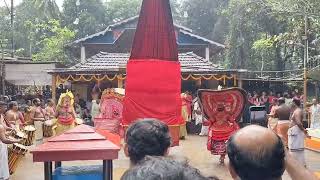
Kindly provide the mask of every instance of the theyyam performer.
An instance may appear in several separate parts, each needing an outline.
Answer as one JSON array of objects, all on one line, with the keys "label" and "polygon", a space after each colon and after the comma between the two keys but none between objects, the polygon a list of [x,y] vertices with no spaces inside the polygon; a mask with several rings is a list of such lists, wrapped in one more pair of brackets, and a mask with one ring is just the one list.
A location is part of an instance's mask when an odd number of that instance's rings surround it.
[{"label": "theyyam performer", "polygon": [[72,92],[71,91],[67,91],[66,93],[61,94],[57,105],[56,112],[56,124],[57,126],[56,131],[56,135],[59,135],[72,128],[75,127],[76,119],[76,114],[74,108],[74,96]]},{"label": "theyyam performer", "polygon": [[246,93],[244,90],[237,88],[230,89],[217,91],[211,90],[199,90],[198,94],[203,112],[207,119],[204,123],[209,126],[207,148],[214,155],[220,155],[220,164],[224,163],[226,152],[226,143],[230,136],[239,129],[238,121],[240,120],[243,111],[246,103]]}]

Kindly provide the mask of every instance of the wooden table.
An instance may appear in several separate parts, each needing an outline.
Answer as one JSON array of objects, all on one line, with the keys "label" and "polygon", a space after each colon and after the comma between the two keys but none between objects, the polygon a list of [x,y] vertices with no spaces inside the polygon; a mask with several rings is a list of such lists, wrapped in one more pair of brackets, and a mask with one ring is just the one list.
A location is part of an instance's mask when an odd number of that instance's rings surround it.
[{"label": "wooden table", "polygon": [[121,148],[107,140],[105,137],[95,132],[93,128],[89,126],[85,125],[81,125],[59,136],[51,138],[45,143],[36,147],[31,153],[33,154],[33,162],[44,162],[44,170],[45,180],[52,180],[52,165],[55,161],[55,168],[61,167],[61,162],[64,161],[93,160],[103,160],[103,180],[112,180],[113,176],[112,172],[113,168],[113,160],[118,158],[118,154],[120,149]]}]

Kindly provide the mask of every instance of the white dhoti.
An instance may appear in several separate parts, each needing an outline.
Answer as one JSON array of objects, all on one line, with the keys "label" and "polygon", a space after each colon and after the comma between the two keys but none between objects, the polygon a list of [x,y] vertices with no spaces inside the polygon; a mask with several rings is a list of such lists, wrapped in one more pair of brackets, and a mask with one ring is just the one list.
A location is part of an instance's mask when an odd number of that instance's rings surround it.
[{"label": "white dhoti", "polygon": [[35,145],[39,145],[43,143],[43,126],[44,122],[40,121],[35,121],[34,124],[36,130],[35,135]]},{"label": "white dhoti", "polygon": [[292,156],[304,166],[306,166],[306,164],[304,152],[304,143],[305,135],[303,131],[296,125],[288,129],[288,145],[290,153]]},{"label": "white dhoti", "polygon": [[7,145],[3,143],[0,140],[0,180],[5,180],[9,179],[9,175],[8,158],[8,152]]},{"label": "white dhoti", "polygon": [[201,132],[198,134],[201,136],[207,136],[208,135],[209,127],[210,126],[204,126],[202,123]]}]

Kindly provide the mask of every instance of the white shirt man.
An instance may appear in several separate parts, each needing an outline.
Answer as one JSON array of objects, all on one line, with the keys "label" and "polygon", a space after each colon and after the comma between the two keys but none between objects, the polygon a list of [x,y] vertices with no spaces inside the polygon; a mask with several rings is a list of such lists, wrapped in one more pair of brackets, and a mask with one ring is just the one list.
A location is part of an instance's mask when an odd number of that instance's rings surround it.
[{"label": "white shirt man", "polygon": [[193,109],[195,120],[196,125],[201,124],[203,125],[202,126],[201,131],[199,135],[202,136],[206,136],[208,133],[208,126],[205,126],[201,123],[203,123],[204,118],[200,107],[199,100],[197,97],[194,101],[194,105]]}]

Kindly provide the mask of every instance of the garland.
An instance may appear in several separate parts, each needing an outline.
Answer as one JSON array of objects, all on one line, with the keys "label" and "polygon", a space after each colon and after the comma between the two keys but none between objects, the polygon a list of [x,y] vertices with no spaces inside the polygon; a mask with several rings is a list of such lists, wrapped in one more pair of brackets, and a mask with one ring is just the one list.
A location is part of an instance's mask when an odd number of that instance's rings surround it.
[{"label": "garland", "polygon": [[[57,75],[56,84],[62,84],[68,81],[76,81],[74,82],[81,81],[90,82],[94,80],[99,82],[104,80],[113,81],[116,79],[121,80],[125,80],[126,78],[126,76],[115,74],[117,75],[112,76],[106,75],[69,75],[66,77],[65,78],[59,75]],[[181,79],[186,81],[187,80],[211,80],[213,79],[219,81],[223,81],[224,85],[225,85],[227,80],[234,80],[234,86],[238,85],[237,84],[237,79],[236,75],[230,75],[232,76],[224,75],[220,75],[222,76],[216,75],[195,75],[189,74],[187,77],[181,76]]]}]

